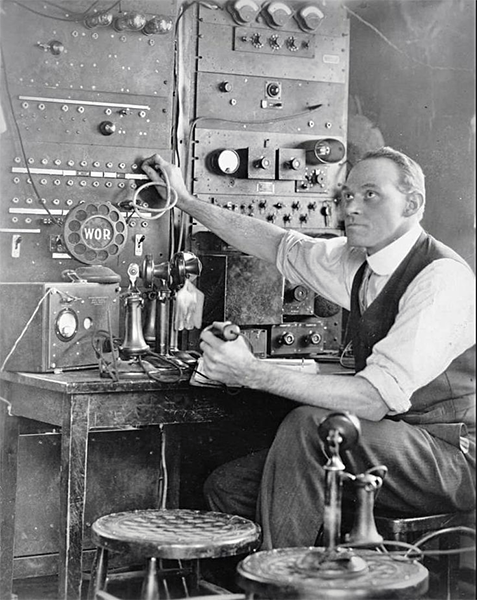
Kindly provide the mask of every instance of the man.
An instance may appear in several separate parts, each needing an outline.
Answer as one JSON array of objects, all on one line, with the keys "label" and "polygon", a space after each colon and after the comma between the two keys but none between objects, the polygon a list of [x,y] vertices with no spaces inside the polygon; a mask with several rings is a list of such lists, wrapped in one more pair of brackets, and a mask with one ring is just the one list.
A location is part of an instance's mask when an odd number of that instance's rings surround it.
[{"label": "man", "polygon": [[205,489],[211,508],[258,519],[263,529],[263,548],[313,545],[323,522],[324,490],[324,458],[317,432],[318,424],[329,411],[351,411],[361,419],[361,441],[346,459],[347,469],[357,474],[383,463],[389,470],[375,507],[394,515],[409,516],[474,509],[475,503],[475,428],[473,367],[475,286],[472,270],[457,254],[428,235],[420,226],[425,204],[424,174],[418,164],[402,153],[386,147],[368,154],[352,168],[341,193],[346,237],[316,239],[203,203],[188,192],[178,169],[156,155],[146,160],[142,167],[152,180],[159,179],[155,166],[166,172],[179,197],[177,205],[235,248],[275,264],[288,281],[303,284],[350,311],[349,326],[357,372],[351,377],[293,372],[255,359],[242,339],[225,343],[206,330],[201,333],[205,375],[231,386],[244,386],[288,398],[302,405],[289,413],[281,425],[270,450],[240,459],[219,469],[210,476]]}]

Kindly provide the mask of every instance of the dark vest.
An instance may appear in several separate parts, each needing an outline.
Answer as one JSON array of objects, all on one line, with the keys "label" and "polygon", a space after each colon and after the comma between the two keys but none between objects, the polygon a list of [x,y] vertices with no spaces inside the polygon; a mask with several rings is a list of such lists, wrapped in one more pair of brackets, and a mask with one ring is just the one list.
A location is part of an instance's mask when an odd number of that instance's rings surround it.
[{"label": "dark vest", "polygon": [[[450,258],[468,266],[462,258],[449,248],[423,232],[411,250],[393,274],[377,297],[362,315],[359,306],[359,291],[365,268],[365,262],[360,268],[354,278],[351,295],[351,307],[348,325],[348,335],[352,341],[356,372],[361,371],[366,365],[366,361],[376,343],[386,336],[397,316],[400,299],[411,282],[423,269],[434,261],[444,258]],[[428,384],[412,393],[410,411],[394,417],[410,423],[422,426],[434,435],[458,446],[460,436],[465,436],[467,431],[471,438],[475,439],[475,345],[456,358],[445,371]]]}]

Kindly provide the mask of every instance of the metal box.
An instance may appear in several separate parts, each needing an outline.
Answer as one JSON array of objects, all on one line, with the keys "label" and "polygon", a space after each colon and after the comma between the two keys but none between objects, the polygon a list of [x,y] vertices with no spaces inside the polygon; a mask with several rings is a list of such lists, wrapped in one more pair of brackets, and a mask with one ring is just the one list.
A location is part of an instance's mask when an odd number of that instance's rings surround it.
[{"label": "metal box", "polygon": [[0,343],[0,362],[5,369],[10,371],[43,372],[94,365],[98,364],[92,343],[95,333],[100,330],[111,331],[113,336],[118,336],[119,316],[119,287],[115,284],[83,283],[23,283],[0,283],[0,320],[1,324]]}]

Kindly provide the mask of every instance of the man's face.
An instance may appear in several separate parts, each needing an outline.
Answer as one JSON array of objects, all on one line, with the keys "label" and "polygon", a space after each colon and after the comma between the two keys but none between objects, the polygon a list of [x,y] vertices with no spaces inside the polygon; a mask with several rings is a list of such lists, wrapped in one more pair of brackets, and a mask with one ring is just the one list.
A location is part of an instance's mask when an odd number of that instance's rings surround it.
[{"label": "man's face", "polygon": [[396,164],[388,158],[366,159],[358,164],[350,171],[342,192],[342,205],[345,221],[346,234],[350,245],[367,249],[368,254],[373,254],[391,243],[408,231],[415,222],[405,214],[409,196],[398,189],[400,173]]}]

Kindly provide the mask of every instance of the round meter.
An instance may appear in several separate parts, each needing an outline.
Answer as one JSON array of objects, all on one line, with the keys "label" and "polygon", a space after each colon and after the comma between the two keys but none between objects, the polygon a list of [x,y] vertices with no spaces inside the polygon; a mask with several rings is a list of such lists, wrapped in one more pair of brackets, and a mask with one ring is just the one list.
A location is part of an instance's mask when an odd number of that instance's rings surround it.
[{"label": "round meter", "polygon": [[76,313],[68,308],[63,310],[57,315],[55,323],[55,331],[58,338],[62,341],[66,342],[71,340],[76,334],[78,330],[78,319]]},{"label": "round meter", "polygon": [[216,173],[224,175],[230,175],[236,173],[240,166],[240,159],[239,155],[235,150],[229,149],[224,149],[214,153],[211,158],[211,164],[212,168]]},{"label": "round meter", "polygon": [[109,202],[82,201],[77,206],[70,210],[65,220],[64,231],[65,244],[70,254],[79,261],[88,264],[102,264],[108,261],[111,257],[116,257],[121,251],[127,242],[127,225],[120,211]]}]

